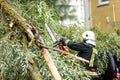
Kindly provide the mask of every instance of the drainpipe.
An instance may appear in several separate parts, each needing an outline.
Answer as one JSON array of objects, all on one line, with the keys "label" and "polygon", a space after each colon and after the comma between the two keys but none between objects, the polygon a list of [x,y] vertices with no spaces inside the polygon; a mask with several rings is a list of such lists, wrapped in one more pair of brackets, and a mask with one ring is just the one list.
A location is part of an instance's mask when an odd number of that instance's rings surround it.
[{"label": "drainpipe", "polygon": [[88,31],[90,28],[90,24],[89,17],[90,19],[89,8],[89,0],[84,0],[84,8],[85,20],[85,26]]},{"label": "drainpipe", "polygon": [[113,21],[114,19],[113,23],[114,21],[114,26],[116,26],[116,21],[115,10],[114,5],[112,5],[112,10],[113,8],[112,12],[113,10]]}]

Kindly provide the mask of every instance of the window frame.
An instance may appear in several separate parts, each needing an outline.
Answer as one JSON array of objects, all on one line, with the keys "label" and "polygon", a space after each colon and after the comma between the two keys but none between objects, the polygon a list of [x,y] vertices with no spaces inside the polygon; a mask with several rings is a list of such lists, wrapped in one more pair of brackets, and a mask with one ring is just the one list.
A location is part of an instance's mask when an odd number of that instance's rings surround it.
[{"label": "window frame", "polygon": [[106,1],[98,0],[98,6],[106,5],[110,3],[110,0]]}]

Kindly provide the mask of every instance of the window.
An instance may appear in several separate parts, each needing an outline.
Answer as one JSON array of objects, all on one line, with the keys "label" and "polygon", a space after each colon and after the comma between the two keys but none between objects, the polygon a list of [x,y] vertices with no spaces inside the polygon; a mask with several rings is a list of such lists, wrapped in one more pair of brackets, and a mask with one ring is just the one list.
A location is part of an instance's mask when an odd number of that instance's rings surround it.
[{"label": "window", "polygon": [[98,6],[109,4],[110,0],[98,0]]}]

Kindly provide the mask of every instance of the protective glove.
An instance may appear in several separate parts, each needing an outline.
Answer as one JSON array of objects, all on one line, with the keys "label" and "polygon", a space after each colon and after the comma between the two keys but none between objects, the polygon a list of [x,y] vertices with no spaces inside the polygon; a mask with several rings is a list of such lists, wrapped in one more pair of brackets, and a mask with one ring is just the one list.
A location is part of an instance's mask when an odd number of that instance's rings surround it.
[{"label": "protective glove", "polygon": [[58,41],[60,42],[65,46],[66,46],[65,42],[67,39],[63,37],[64,38],[62,38]]}]

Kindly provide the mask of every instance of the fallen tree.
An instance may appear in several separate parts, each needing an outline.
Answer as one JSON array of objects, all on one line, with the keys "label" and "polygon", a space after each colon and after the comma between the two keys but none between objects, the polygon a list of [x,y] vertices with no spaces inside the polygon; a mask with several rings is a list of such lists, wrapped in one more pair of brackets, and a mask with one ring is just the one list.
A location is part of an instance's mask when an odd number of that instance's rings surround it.
[{"label": "fallen tree", "polygon": [[[24,30],[24,33],[25,31],[30,39],[29,45],[27,46],[32,46],[32,45],[35,41],[36,43],[40,49],[42,54],[43,54],[44,57],[47,63],[47,65],[48,65],[51,72],[55,80],[61,80],[61,78],[55,65],[54,64],[54,63],[48,51],[48,50],[43,47],[41,47],[41,44],[44,45],[44,42],[42,38],[39,34],[39,33],[35,27],[29,22],[24,18],[14,9],[12,7],[6,0],[0,0],[0,5],[3,9],[5,13],[6,13],[10,16],[13,17],[13,21],[11,21],[10,26],[11,28],[14,24],[15,23],[16,23],[21,26],[22,29],[20,30]],[[28,59],[29,65],[29,69],[31,73],[33,79],[36,80],[42,80],[40,73],[32,58],[30,58]]]}]

